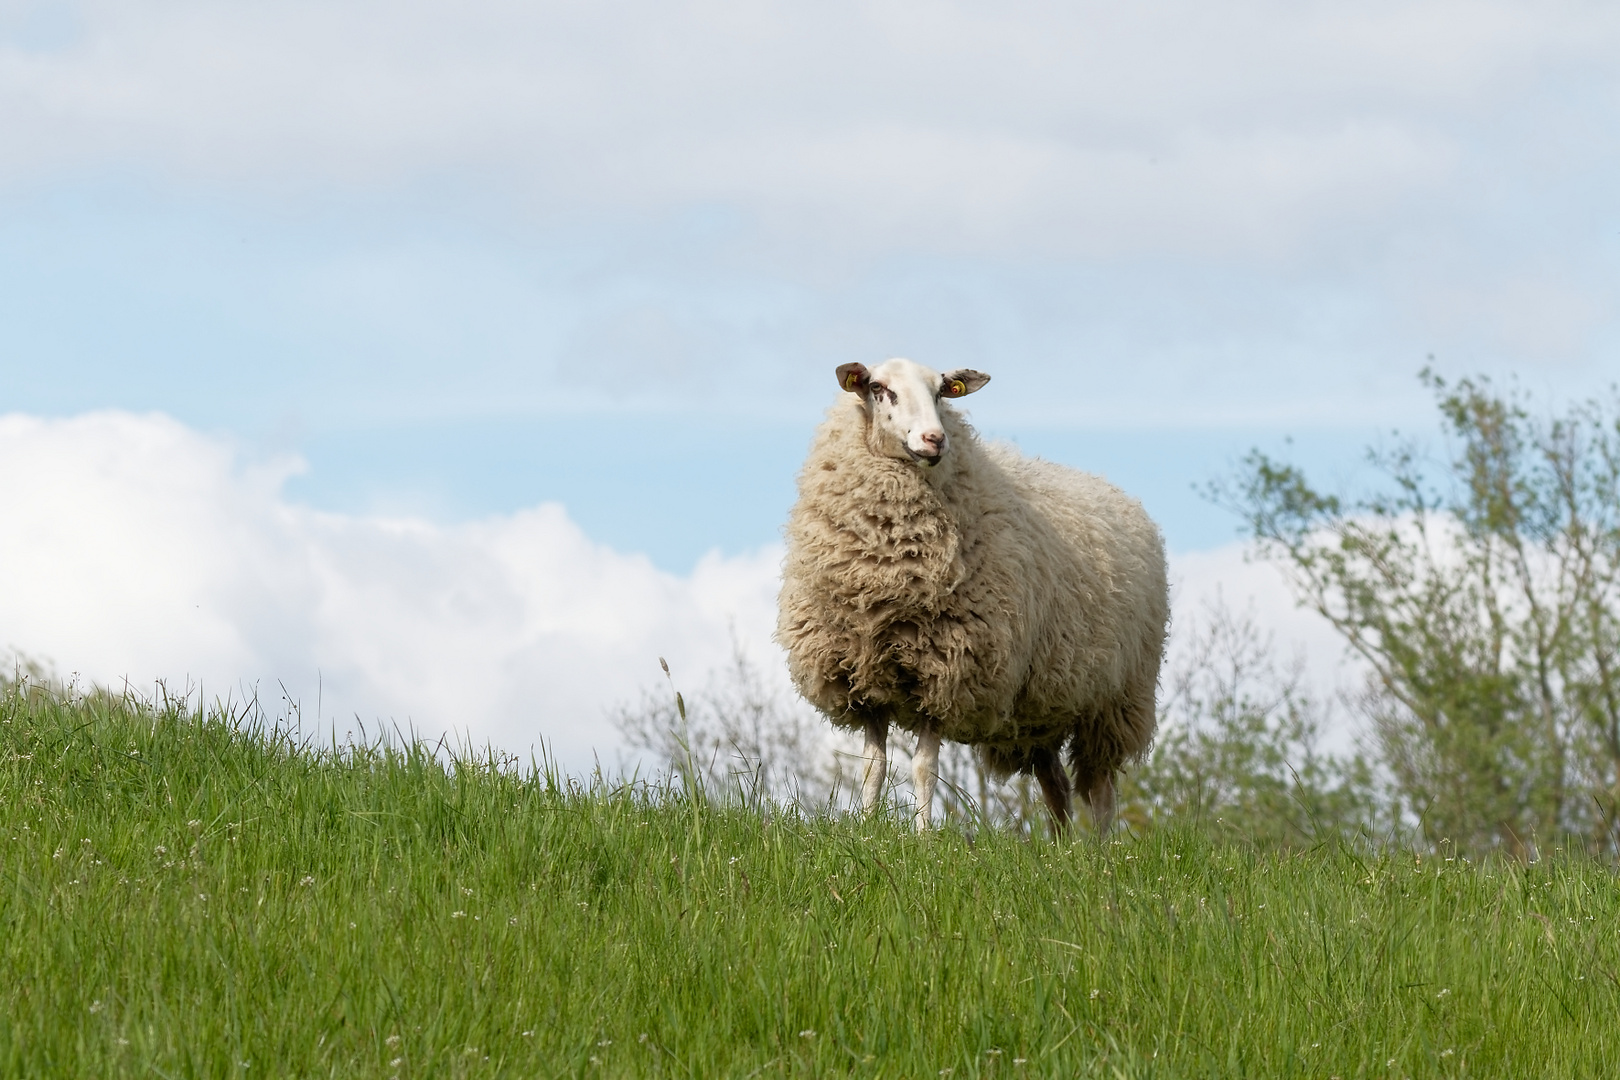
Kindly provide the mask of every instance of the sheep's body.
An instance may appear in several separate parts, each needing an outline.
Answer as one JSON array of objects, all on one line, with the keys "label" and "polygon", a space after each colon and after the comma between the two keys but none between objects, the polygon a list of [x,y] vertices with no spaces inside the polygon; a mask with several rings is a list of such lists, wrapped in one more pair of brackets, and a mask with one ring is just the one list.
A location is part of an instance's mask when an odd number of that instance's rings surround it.
[{"label": "sheep's body", "polygon": [[1155,694],[1169,611],[1161,534],[1139,504],[1100,478],[979,441],[966,422],[941,402],[938,416],[951,449],[932,469],[874,450],[871,404],[847,394],[821,424],[799,479],[799,499],[790,516],[777,634],[800,692],[836,725],[866,729],[869,745],[892,724],[920,734],[924,754],[942,738],[973,745],[996,774],[1027,770],[1039,778],[1060,825],[1066,816],[1068,784],[1058,754],[1066,748],[1076,784],[1103,823],[1111,812],[1113,773],[1149,747],[1155,727]]}]

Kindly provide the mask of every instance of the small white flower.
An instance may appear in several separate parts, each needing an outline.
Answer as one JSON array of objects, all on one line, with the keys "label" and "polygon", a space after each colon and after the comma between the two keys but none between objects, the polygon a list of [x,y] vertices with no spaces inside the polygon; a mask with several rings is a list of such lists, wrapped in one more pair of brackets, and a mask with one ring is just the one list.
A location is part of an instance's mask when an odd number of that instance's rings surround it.
[{"label": "small white flower", "polygon": [[385,1040],[385,1045],[392,1047],[396,1045],[401,1041],[399,1036],[396,1034],[388,1036]]},{"label": "small white flower", "polygon": [[167,849],[164,845],[159,845],[153,848],[154,854],[159,856],[167,854]]},{"label": "small white flower", "polygon": [[451,918],[453,919],[466,918],[466,912],[461,910],[451,912]]},{"label": "small white flower", "polygon": [[533,1030],[526,1030],[521,1033],[522,1037],[528,1038],[533,1036]]},{"label": "small white flower", "polygon": [[1436,995],[1437,999],[1442,998],[1449,995],[1451,992],[1449,988],[1442,988]]},{"label": "small white flower", "polygon": [[98,1013],[103,1010],[104,1006],[102,1002],[98,999],[94,999],[90,1004],[87,1010],[93,1014]]},{"label": "small white flower", "polygon": [[393,1059],[389,1063],[391,1068],[398,1068],[403,1063],[404,1059],[402,1057]]},{"label": "small white flower", "polygon": [[816,1034],[815,1030],[811,1029],[804,1029],[799,1032],[799,1036],[802,1038],[814,1038]]},{"label": "small white flower", "polygon": [[1455,1052],[1453,1048],[1448,1048],[1440,1053],[1439,1057],[1444,1058],[1453,1056]]},{"label": "small white flower", "polygon": [[1100,997],[1102,991],[1098,988],[1093,988],[1089,994],[1090,999],[1094,1000]]},{"label": "small white flower", "polygon": [[307,875],[300,879],[299,884],[302,886],[313,886],[315,883],[315,878],[311,875]]}]

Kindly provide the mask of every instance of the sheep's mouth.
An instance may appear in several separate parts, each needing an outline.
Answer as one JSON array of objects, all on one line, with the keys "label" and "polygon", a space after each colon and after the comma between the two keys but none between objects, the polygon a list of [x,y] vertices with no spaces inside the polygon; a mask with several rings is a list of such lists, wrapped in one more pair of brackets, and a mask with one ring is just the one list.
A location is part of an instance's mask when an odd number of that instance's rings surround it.
[{"label": "sheep's mouth", "polygon": [[904,448],[911,457],[913,461],[921,465],[931,468],[938,465],[942,457],[942,453],[930,456],[917,452],[908,445]]}]

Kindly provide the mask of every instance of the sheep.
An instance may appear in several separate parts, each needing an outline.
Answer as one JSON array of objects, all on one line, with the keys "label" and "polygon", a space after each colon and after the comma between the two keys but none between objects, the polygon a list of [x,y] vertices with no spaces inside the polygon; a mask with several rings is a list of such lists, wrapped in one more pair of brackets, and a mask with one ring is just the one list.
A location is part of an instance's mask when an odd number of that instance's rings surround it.
[{"label": "sheep", "polygon": [[[1059,834],[1068,826],[1073,788],[1082,793],[1100,835],[1113,824],[1116,771],[1150,747],[1156,724],[1155,698],[1169,615],[1163,540],[1140,503],[1098,477],[985,442],[945,401],[980,390],[990,376],[968,369],[940,373],[898,357],[869,370],[856,362],[835,369],[842,393],[818,429],[798,480],[798,499],[789,516],[776,634],[796,688],[835,725],[865,732],[862,808],[877,806],[887,773],[887,738],[892,725],[915,734],[915,828],[928,829],[941,740],[970,744],[993,775],[1033,774]],[[1060,757],[1066,748],[1073,785]]]}]

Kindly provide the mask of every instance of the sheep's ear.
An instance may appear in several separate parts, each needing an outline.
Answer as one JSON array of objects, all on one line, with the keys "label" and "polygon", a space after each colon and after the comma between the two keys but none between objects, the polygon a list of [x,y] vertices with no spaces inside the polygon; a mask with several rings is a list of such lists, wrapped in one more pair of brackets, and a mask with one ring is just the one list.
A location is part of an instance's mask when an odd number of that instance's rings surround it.
[{"label": "sheep's ear", "polygon": [[841,388],[846,391],[859,394],[865,392],[869,385],[870,377],[868,369],[861,363],[848,363],[839,366],[836,370],[837,379]]},{"label": "sheep's ear", "polygon": [[990,376],[971,369],[959,369],[941,375],[941,397],[957,398],[977,391],[990,381]]}]

